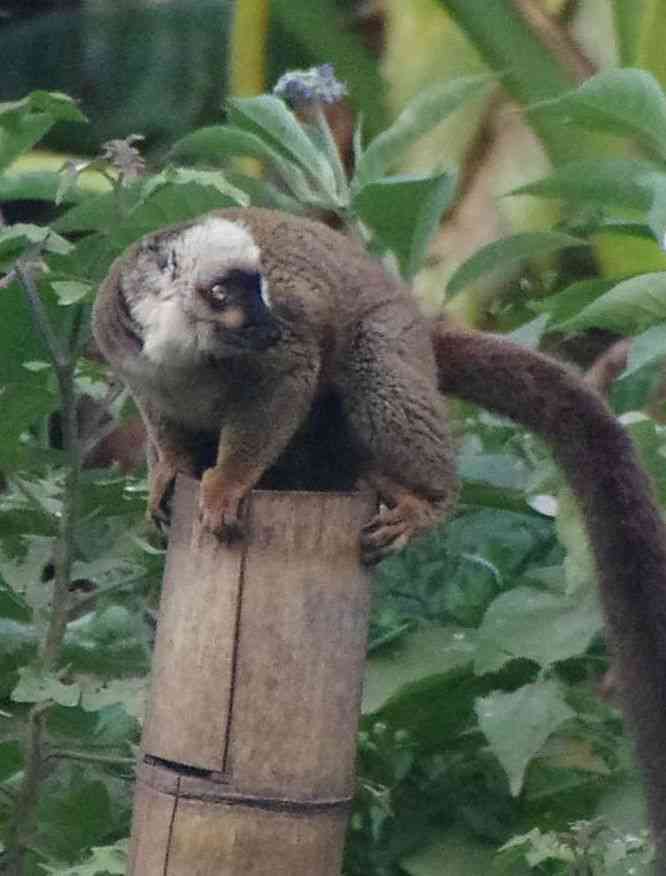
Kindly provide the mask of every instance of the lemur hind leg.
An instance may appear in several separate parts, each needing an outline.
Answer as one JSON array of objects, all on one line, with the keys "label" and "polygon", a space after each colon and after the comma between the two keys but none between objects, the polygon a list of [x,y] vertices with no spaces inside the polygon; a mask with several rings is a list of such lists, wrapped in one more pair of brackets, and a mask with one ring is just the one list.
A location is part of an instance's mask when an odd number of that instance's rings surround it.
[{"label": "lemur hind leg", "polygon": [[363,477],[377,490],[385,506],[363,529],[361,537],[363,559],[367,563],[373,563],[400,549],[414,537],[430,529],[434,523],[445,518],[455,505],[458,489],[453,450],[448,428],[445,401],[437,389],[428,347],[421,361],[403,354],[400,339],[387,338],[385,332],[373,332],[366,327],[357,337],[357,348],[343,372],[343,390],[341,394],[351,433],[367,463]]}]

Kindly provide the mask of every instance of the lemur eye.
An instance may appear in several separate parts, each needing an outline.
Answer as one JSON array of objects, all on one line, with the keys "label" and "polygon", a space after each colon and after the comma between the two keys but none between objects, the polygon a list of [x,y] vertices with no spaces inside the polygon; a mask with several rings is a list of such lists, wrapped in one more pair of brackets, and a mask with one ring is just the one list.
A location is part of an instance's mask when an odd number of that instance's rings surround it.
[{"label": "lemur eye", "polygon": [[225,283],[217,282],[210,286],[204,286],[199,289],[199,293],[206,301],[211,308],[216,309],[221,309],[227,306],[229,299],[229,292]]}]

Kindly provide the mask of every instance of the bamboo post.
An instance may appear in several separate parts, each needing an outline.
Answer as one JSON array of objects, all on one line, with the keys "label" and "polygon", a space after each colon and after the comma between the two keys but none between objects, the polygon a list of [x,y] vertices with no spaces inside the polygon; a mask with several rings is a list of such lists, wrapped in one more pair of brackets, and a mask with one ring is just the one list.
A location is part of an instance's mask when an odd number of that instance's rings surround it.
[{"label": "bamboo post", "polygon": [[356,736],[364,662],[369,597],[367,577],[359,565],[359,529],[375,510],[370,494],[254,492],[246,504],[246,539],[230,548],[192,524],[198,487],[196,482],[180,478],[177,487],[154,660],[151,700],[144,733],[135,799],[129,876],[338,876],[354,780]]}]

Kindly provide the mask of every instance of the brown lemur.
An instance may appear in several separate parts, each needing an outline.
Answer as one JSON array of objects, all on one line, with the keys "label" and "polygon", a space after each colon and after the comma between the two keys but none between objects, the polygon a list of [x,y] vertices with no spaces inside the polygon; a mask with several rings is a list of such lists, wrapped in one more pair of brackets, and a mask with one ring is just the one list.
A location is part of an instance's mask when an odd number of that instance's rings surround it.
[{"label": "brown lemur", "polygon": [[228,540],[239,533],[239,503],[254,486],[347,490],[361,477],[376,488],[385,506],[361,533],[363,555],[371,562],[400,547],[451,511],[457,495],[455,468],[442,393],[456,395],[508,416],[543,436],[552,447],[580,502],[597,562],[606,617],[620,673],[626,711],[637,737],[639,758],[647,780],[649,814],[658,852],[658,872],[666,874],[666,533],[649,485],[628,437],[601,397],[564,365],[496,336],[457,330],[421,317],[410,293],[358,244],[316,222],[258,208],[224,210],[148,235],[115,262],[97,297],[93,328],[101,351],[128,385],[145,420],[150,446],[150,513],[163,516],[166,497],[177,471],[201,477],[200,510],[201,523]]}]

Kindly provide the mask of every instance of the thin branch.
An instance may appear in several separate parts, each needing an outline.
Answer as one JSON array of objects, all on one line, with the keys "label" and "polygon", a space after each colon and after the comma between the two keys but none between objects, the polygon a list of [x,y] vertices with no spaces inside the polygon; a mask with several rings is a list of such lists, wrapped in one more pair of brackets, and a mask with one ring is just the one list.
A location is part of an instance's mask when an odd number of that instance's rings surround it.
[{"label": "thin branch", "polygon": [[7,844],[10,859],[8,872],[9,876],[25,876],[26,853],[30,846],[30,838],[34,828],[43,761],[42,756],[43,735],[45,714],[51,703],[39,703],[30,710],[26,731],[24,753],[24,770],[23,779],[17,795],[14,817],[8,831]]},{"label": "thin branch", "polygon": [[[54,671],[60,661],[69,612],[71,574],[75,548],[75,532],[78,520],[79,488],[81,465],[81,454],[78,430],[76,393],[74,375],[76,360],[57,337],[29,268],[19,260],[16,265],[16,273],[26,295],[36,329],[44,339],[58,383],[61,403],[62,417],[63,447],[66,459],[66,469],[59,529],[53,555],[54,573],[52,607],[47,630],[41,649],[41,657],[44,670]],[[40,784],[44,767],[43,742],[45,712],[52,704],[37,704],[31,711],[27,725],[24,758],[25,763],[23,779],[18,795],[14,820],[10,828],[7,846],[10,855],[10,876],[25,876],[26,855],[35,826]]]},{"label": "thin branch", "polygon": [[81,451],[78,430],[76,395],[74,377],[75,360],[57,338],[32,276],[22,263],[17,262],[16,270],[29,302],[34,322],[46,343],[58,382],[61,402],[63,443],[67,468],[63,492],[62,510],[58,537],[54,550],[54,577],[52,611],[42,651],[44,667],[47,671],[54,669],[59,660],[68,619],[71,575],[75,547],[74,543],[78,512],[78,498],[81,464]]},{"label": "thin branch", "polygon": [[52,363],[58,374],[69,366],[69,359],[53,329],[45,307],[27,263],[18,260],[15,266],[16,274],[26,294],[31,310],[34,323],[45,342],[51,358]]},{"label": "thin branch", "polygon": [[74,601],[70,608],[68,619],[70,621],[77,619],[85,614],[89,608],[92,609],[99,598],[117,590],[139,583],[146,579],[146,574],[142,573],[139,575],[133,576],[96,589],[89,593]]},{"label": "thin branch", "polygon": [[75,533],[78,520],[79,490],[81,467],[81,456],[76,407],[76,399],[73,374],[73,368],[69,367],[63,373],[60,385],[62,412],[63,445],[68,461],[63,493],[62,512],[59,537],[54,548],[54,576],[52,612],[42,653],[45,669],[52,669],[57,665],[61,652],[68,620],[70,596],[70,588],[75,548]]},{"label": "thin branch", "polygon": [[514,0],[514,4],[518,12],[523,15],[535,35],[542,43],[547,51],[555,57],[566,68],[573,73],[577,81],[581,82],[593,75],[597,72],[595,66],[559,20],[549,15],[533,0]]},{"label": "thin branch", "polygon": [[53,759],[65,759],[81,761],[103,765],[127,767],[135,767],[137,762],[135,757],[104,755],[74,750],[64,749],[57,749],[49,752],[45,755],[44,760]]}]

